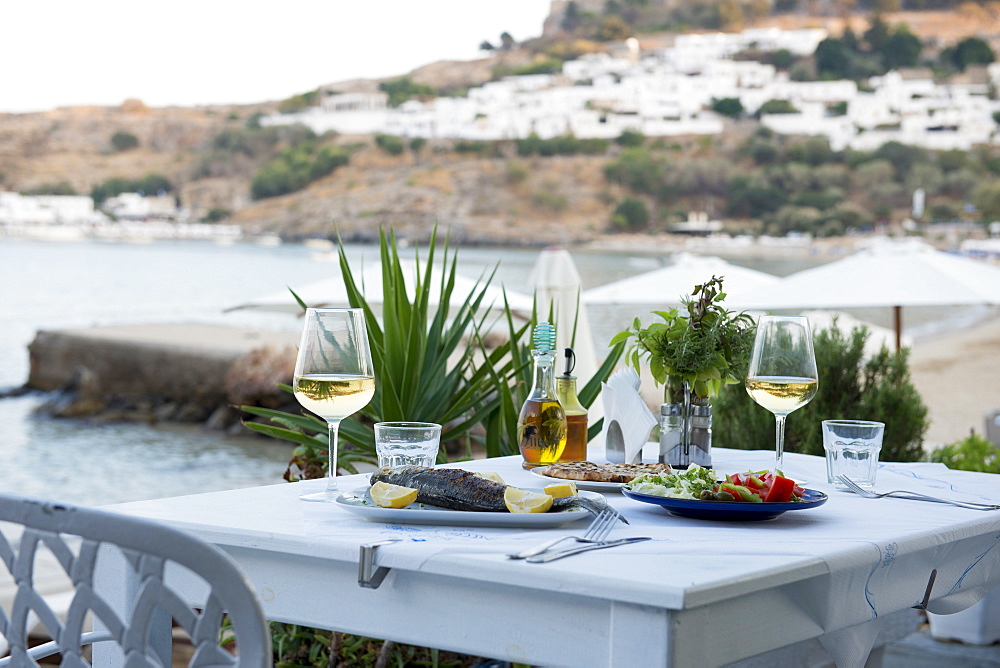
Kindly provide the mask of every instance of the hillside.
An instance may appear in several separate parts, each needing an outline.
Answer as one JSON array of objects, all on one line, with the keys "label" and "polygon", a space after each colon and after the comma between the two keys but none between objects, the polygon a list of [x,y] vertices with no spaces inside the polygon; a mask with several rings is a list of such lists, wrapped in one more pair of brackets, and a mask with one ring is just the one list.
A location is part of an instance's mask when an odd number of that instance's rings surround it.
[{"label": "hillside", "polygon": [[[86,194],[109,178],[139,179],[150,173],[161,174],[176,186],[176,197],[199,219],[211,213],[227,215],[249,233],[279,234],[291,238],[340,235],[350,239],[372,239],[380,226],[391,225],[406,237],[423,238],[435,222],[451,230],[453,238],[464,243],[539,244],[585,242],[607,231],[615,208],[629,192],[605,179],[604,170],[620,149],[613,146],[605,156],[520,157],[513,145],[494,147],[487,151],[456,151],[455,141],[435,141],[393,157],[377,147],[371,136],[342,136],[316,140],[350,153],[350,163],[295,193],[255,201],[251,196],[252,180],[259,169],[292,144],[287,137],[274,136],[266,146],[245,146],[247,129],[256,115],[275,111],[278,102],[241,106],[182,108],[148,108],[138,101],[129,101],[118,107],[76,107],[31,114],[0,114],[0,190],[30,191],[65,184],[74,192]],[[967,34],[1000,35],[1000,15],[989,7],[966,6],[955,12],[900,13],[887,16],[889,23],[905,23],[926,42],[939,44]],[[489,81],[497,64],[512,70],[539,57],[529,48],[519,48],[476,61],[433,63],[409,73],[412,81],[441,90],[457,90]],[[754,130],[751,122],[731,123],[727,135],[710,138],[669,139],[671,162],[694,159],[732,158],[735,147]],[[836,17],[785,16],[768,18],[767,24],[785,27],[824,27],[837,34],[844,20]],[[668,216],[675,220],[688,208],[705,208],[705,197],[674,202]],[[359,80],[326,86],[341,91],[375,89],[379,82]],[[111,140],[117,132],[134,136],[138,147],[117,151]],[[659,44],[670,36],[661,33],[641,35],[643,46]],[[855,31],[865,29],[864,17],[852,18]]]}]

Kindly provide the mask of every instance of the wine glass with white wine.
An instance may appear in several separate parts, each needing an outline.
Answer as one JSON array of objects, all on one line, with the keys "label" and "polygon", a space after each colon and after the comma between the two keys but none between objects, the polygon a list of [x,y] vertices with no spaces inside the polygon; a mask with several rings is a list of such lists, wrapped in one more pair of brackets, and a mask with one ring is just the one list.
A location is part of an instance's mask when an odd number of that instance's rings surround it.
[{"label": "wine glass with white wine", "polygon": [[809,319],[803,316],[762,316],[759,320],[746,382],[747,392],[754,401],[774,414],[776,421],[776,470],[783,471],[783,459],[785,420],[788,414],[806,404],[814,397],[818,388],[818,376]]},{"label": "wine glass with white wine", "polygon": [[329,434],[329,464],[325,491],[299,497],[307,501],[333,502],[337,492],[336,478],[338,469],[338,434],[340,422],[363,408],[370,402],[375,392],[375,377],[363,308],[309,308],[306,312],[304,326],[293,377],[294,396],[303,407],[327,421]]}]

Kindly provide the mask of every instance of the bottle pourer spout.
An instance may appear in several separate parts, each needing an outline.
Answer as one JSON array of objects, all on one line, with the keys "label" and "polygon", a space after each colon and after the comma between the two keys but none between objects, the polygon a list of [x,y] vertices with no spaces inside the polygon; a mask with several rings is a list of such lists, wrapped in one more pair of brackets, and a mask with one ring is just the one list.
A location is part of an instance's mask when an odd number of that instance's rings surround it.
[{"label": "bottle pourer spout", "polygon": [[565,348],[564,352],[565,358],[565,371],[564,375],[570,376],[575,367],[576,357],[575,359],[575,354],[572,348]]}]

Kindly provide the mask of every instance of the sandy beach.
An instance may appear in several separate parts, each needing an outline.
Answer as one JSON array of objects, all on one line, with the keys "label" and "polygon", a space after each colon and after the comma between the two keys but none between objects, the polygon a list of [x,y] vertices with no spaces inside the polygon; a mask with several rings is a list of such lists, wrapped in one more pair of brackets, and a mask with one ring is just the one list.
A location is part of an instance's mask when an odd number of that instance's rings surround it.
[{"label": "sandy beach", "polygon": [[925,438],[925,450],[952,443],[969,435],[972,430],[985,436],[985,416],[992,411],[1000,410],[1000,315],[969,327],[914,343],[911,350],[910,367],[912,381],[928,407],[931,424]]}]

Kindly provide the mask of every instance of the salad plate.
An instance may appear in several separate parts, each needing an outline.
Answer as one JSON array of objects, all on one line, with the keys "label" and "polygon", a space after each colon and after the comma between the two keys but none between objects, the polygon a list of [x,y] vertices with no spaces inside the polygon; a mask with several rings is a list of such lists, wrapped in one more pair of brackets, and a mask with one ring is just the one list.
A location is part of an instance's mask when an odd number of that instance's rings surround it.
[{"label": "salad plate", "polygon": [[824,504],[828,499],[826,493],[806,488],[800,501],[780,503],[768,502],[754,503],[744,502],[706,501],[694,499],[658,496],[634,492],[625,487],[620,491],[627,497],[640,502],[661,506],[671,514],[677,516],[701,519],[739,521],[751,521],[772,519],[787,511],[811,509]]},{"label": "salad plate", "polygon": [[[368,521],[382,523],[487,527],[550,528],[594,517],[583,508],[571,508],[563,511],[542,513],[479,512],[454,510],[415,502],[404,508],[397,509],[380,507],[372,499],[369,493],[370,487],[365,486],[341,494],[334,500],[337,506]],[[602,499],[601,495],[585,491],[579,494],[594,499]]]},{"label": "salad plate", "polygon": [[586,490],[598,492],[619,492],[626,483],[612,482],[602,482],[578,480],[572,480],[545,475],[542,471],[546,468],[543,466],[530,469],[529,473],[543,479],[546,483],[573,482],[579,490]]}]

